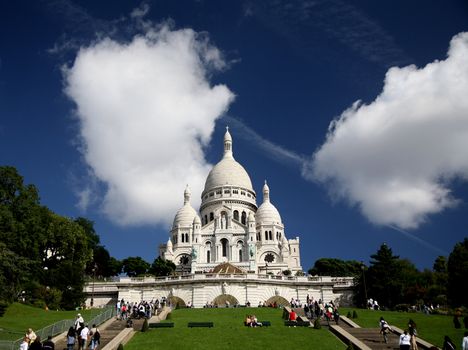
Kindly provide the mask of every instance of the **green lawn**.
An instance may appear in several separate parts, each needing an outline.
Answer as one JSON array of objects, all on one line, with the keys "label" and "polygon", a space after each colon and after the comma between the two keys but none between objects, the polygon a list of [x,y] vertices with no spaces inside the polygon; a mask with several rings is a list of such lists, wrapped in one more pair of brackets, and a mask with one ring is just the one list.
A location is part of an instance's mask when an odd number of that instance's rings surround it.
[{"label": "green lawn", "polygon": [[379,320],[382,315],[390,325],[394,325],[402,329],[407,328],[409,319],[412,318],[416,323],[419,336],[423,339],[437,346],[442,347],[444,336],[447,335],[453,340],[458,347],[460,347],[465,329],[455,329],[453,323],[453,316],[435,315],[426,315],[422,313],[413,313],[390,311],[375,311],[363,309],[343,308],[340,309],[340,313],[346,316],[349,310],[352,313],[355,309],[359,317],[352,320],[362,327],[379,328]]},{"label": "green lawn", "polygon": [[[347,347],[326,329],[317,330],[303,327],[285,327],[281,309],[261,308],[221,308],[219,309],[179,309],[172,312],[171,319],[165,322],[174,322],[174,328],[164,328],[152,329],[144,333],[138,332],[126,346],[124,350],[177,349],[203,350],[216,349],[300,349],[343,349]],[[248,312],[256,315],[258,319],[271,321],[271,327],[253,328],[243,326],[244,317]],[[214,328],[188,328],[187,323],[191,321],[199,322],[214,321]]]},{"label": "green lawn", "polygon": [[[15,340],[22,337],[28,328],[32,328],[36,330],[64,319],[73,319],[76,317],[77,311],[46,311],[46,310],[29,306],[18,303],[13,303],[8,308],[3,317],[0,317],[0,340]],[[81,310],[80,312],[86,321],[92,318],[103,311],[100,309]]]}]

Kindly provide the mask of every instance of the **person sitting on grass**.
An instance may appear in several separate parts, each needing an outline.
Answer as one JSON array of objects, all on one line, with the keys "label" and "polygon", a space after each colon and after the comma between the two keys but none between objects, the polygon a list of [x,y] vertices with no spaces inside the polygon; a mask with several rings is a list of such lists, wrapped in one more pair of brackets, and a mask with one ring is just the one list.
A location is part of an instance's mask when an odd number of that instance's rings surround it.
[{"label": "person sitting on grass", "polygon": [[290,314],[289,312],[289,321],[296,322],[297,322],[297,315],[295,311],[294,310],[291,310]]},{"label": "person sitting on grass", "polygon": [[257,326],[261,327],[264,325],[261,323],[259,323],[257,317],[254,315],[251,316],[252,322],[253,327],[257,327]]},{"label": "person sitting on grass", "polygon": [[251,320],[250,315],[246,315],[246,317],[245,322],[244,322],[246,326],[251,326]]}]

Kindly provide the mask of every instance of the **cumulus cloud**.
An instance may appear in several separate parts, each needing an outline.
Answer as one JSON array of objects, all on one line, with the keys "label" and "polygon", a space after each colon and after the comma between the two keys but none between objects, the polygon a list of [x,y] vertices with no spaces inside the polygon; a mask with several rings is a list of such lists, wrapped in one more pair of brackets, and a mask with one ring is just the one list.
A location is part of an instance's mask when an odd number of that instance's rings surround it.
[{"label": "cumulus cloud", "polygon": [[380,95],[370,104],[355,103],[331,123],[325,143],[316,151],[311,162],[304,167],[303,173],[305,177],[327,184],[329,191],[335,199],[347,199],[352,205],[357,205],[365,216],[374,224],[393,225],[405,229],[417,228],[431,214],[437,213],[457,203],[450,190],[450,181],[456,178],[468,181],[468,97],[468,33],[461,33],[452,39],[446,60],[435,61],[419,69],[414,66],[389,69],[386,75],[384,87]]},{"label": "cumulus cloud", "polygon": [[[113,221],[123,225],[140,224],[168,223],[176,211],[183,203],[183,191],[188,182],[194,194],[201,193],[203,184],[211,165],[205,161],[203,149],[210,141],[215,122],[227,109],[234,97],[231,91],[224,85],[211,86],[209,78],[212,71],[226,66],[217,48],[210,44],[205,35],[200,35],[190,29],[173,30],[167,25],[148,27],[144,35],[137,35],[129,42],[122,43],[106,38],[80,49],[73,64],[63,69],[65,92],[76,105],[76,113],[80,123],[81,148],[85,160],[96,178],[103,182],[107,189],[102,202],[103,210]],[[83,206],[90,194],[85,191],[80,201]],[[196,196],[191,201],[194,206],[198,205],[200,199]]]}]

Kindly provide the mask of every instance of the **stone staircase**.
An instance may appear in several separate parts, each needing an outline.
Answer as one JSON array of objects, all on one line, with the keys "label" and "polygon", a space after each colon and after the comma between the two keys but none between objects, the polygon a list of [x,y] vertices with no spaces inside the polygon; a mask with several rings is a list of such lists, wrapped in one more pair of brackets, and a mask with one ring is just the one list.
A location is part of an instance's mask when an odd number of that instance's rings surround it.
[{"label": "stone staircase", "polygon": [[[114,317],[104,323],[100,326],[98,326],[101,336],[99,348],[103,348],[123,330],[126,328],[126,321],[119,320]],[[66,339],[66,333],[54,338],[55,348],[57,350],[67,350]],[[140,331],[143,325],[144,319],[133,319],[133,329],[136,331]],[[78,344],[75,345],[74,349],[78,350]]]},{"label": "stone staircase", "polygon": [[358,328],[344,327],[345,322],[340,322],[340,326],[344,329],[349,333],[361,341],[370,348],[375,350],[392,349],[399,349],[399,337],[392,333],[387,334],[387,343],[384,342],[382,334],[380,334],[380,328]]}]

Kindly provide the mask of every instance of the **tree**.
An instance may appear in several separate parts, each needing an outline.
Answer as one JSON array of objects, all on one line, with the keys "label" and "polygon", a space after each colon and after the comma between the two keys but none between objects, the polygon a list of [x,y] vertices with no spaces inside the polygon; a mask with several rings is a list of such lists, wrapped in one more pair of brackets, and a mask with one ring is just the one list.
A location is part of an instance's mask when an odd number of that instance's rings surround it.
[{"label": "tree", "polygon": [[176,265],[171,261],[163,259],[159,256],[159,257],[155,259],[151,266],[149,270],[150,273],[158,277],[161,276],[168,276],[174,273],[175,269],[176,269]]},{"label": "tree", "polygon": [[380,247],[376,254],[371,255],[371,261],[367,276],[368,288],[368,296],[379,301],[380,304],[388,307],[392,307],[401,301],[402,291],[401,275],[402,271],[402,267],[398,260],[399,260],[399,256],[394,256],[391,249],[384,242]]},{"label": "tree", "polygon": [[465,238],[463,242],[457,243],[454,248],[449,257],[447,266],[448,274],[448,296],[450,304],[455,307],[462,306],[468,306],[468,281],[466,277],[468,274],[468,238]]},{"label": "tree", "polygon": [[361,267],[362,263],[354,260],[347,261],[339,259],[333,258],[322,258],[315,261],[313,268],[309,269],[308,273],[312,275],[325,276],[339,277],[350,276],[358,276],[361,272]]},{"label": "tree", "polygon": [[127,276],[132,277],[143,275],[148,272],[150,266],[151,265],[140,257],[128,257],[122,261],[123,268],[123,272],[126,273]]},{"label": "tree", "polygon": [[14,167],[0,167],[0,242],[2,242],[0,260],[1,278],[0,299],[13,301],[21,291],[21,300],[24,296],[27,302],[43,301],[42,303],[49,302],[55,307],[76,308],[84,299],[83,289],[84,283],[84,268],[92,256],[91,244],[96,235],[87,235],[85,229],[73,220],[56,214],[40,204],[38,190],[32,185],[25,185],[21,176]]}]

